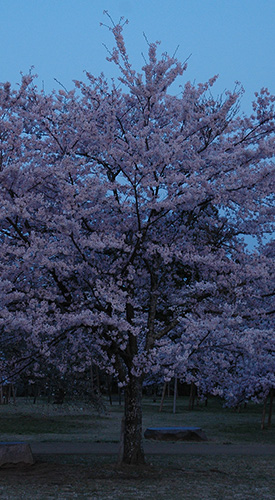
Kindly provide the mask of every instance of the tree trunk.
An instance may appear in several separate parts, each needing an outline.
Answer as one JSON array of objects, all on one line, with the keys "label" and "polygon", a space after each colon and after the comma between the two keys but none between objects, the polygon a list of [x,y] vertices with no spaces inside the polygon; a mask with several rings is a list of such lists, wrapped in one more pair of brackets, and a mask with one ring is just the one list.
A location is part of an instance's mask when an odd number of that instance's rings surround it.
[{"label": "tree trunk", "polygon": [[177,413],[176,412],[176,407],[177,391],[177,378],[175,375],[174,382],[174,389],[173,406],[173,414]]},{"label": "tree trunk", "polygon": [[142,380],[131,375],[129,382],[125,388],[124,405],[124,419],[123,426],[124,428],[122,437],[123,439],[121,454],[118,461],[122,464],[139,465],[144,464],[144,455],[142,439],[142,409],[141,405],[142,393]]},{"label": "tree trunk", "polygon": [[118,398],[119,406],[121,406],[122,402],[121,394],[121,390],[119,386],[118,388]]},{"label": "tree trunk", "polygon": [[92,398],[94,397],[95,393],[94,385],[94,381],[93,366],[91,362],[90,369],[90,380],[91,392]]},{"label": "tree trunk", "polygon": [[112,377],[108,375],[107,376],[107,389],[108,393],[109,401],[110,406],[112,406]]},{"label": "tree trunk", "polygon": [[164,384],[162,393],[160,406],[159,411],[160,413],[162,410],[165,397],[166,389],[167,385],[166,381]]},{"label": "tree trunk", "polygon": [[265,426],[265,422],[266,408],[267,400],[268,396],[267,396],[264,401],[262,416],[261,425],[261,430],[264,430]]},{"label": "tree trunk", "polygon": [[269,409],[268,422],[267,427],[269,428],[271,427],[272,411],[273,402],[274,396],[274,388],[272,388],[270,392],[270,404]]},{"label": "tree trunk", "polygon": [[194,383],[195,382],[191,382],[190,390],[189,403],[188,409],[190,410],[190,411],[194,409],[194,406],[196,394],[196,387]]}]

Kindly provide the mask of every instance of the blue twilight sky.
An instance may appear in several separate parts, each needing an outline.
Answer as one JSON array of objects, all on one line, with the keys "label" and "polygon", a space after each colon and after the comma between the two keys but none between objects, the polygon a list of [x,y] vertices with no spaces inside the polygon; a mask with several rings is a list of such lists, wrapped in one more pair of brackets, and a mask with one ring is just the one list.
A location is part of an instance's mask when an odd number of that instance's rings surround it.
[{"label": "blue twilight sky", "polygon": [[99,23],[110,24],[108,18],[103,15],[103,10],[107,9],[115,22],[122,16],[129,19],[129,23],[125,28],[125,38],[134,67],[140,69],[143,64],[142,53],[146,53],[147,47],[143,34],[144,31],[149,41],[162,40],[161,51],[173,54],[178,45],[177,56],[182,62],[191,54],[188,64],[188,68],[178,85],[188,80],[202,82],[218,73],[220,77],[212,93],[220,93],[226,89],[233,89],[236,79],[242,83],[246,92],[241,109],[248,112],[255,91],[265,86],[275,95],[275,67],[274,63],[275,43],[275,0],[0,0],[0,82],[9,81],[14,85],[20,80],[20,71],[27,74],[32,65],[38,76],[37,85],[49,92],[58,86],[54,79],[58,80],[69,89],[73,86],[72,79],[85,79],[83,70],[87,70],[96,75],[103,71],[109,78],[116,74],[114,67],[106,61],[106,49],[103,42],[111,49],[113,45],[111,33]]}]

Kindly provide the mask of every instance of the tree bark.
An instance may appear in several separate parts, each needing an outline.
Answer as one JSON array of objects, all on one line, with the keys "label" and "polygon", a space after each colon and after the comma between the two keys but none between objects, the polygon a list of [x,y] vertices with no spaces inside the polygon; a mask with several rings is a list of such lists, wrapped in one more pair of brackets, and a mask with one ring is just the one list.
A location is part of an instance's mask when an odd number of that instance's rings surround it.
[{"label": "tree bark", "polygon": [[265,420],[266,412],[266,408],[267,400],[268,396],[267,396],[264,401],[262,416],[261,425],[261,430],[264,430],[265,426]]},{"label": "tree bark", "polygon": [[190,388],[189,405],[188,409],[190,410],[190,411],[194,409],[194,406],[196,394],[196,387],[194,383],[195,382],[191,382]]},{"label": "tree bark", "polygon": [[108,375],[107,376],[107,388],[109,400],[110,405],[112,406],[112,377]]},{"label": "tree bark", "polygon": [[272,411],[273,402],[274,396],[274,388],[272,388],[270,392],[270,402],[269,411],[267,427],[269,428],[271,427]]},{"label": "tree bark", "polygon": [[141,405],[142,395],[142,383],[141,379],[130,375],[130,380],[125,388],[124,407],[123,441],[122,448],[123,452],[119,458],[120,465],[121,464],[140,465],[145,463],[142,436],[142,409]]},{"label": "tree bark", "polygon": [[165,381],[163,388],[161,400],[159,411],[160,413],[162,410],[165,397],[166,390],[167,384]]},{"label": "tree bark", "polygon": [[176,412],[176,407],[177,391],[177,378],[175,375],[174,382],[174,389],[173,406],[173,414],[177,413]]}]

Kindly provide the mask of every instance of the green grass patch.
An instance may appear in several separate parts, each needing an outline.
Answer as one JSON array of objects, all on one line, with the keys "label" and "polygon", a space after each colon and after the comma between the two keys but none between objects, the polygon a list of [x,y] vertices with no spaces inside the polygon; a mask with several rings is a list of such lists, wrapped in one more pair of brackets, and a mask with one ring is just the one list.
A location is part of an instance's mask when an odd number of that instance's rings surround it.
[{"label": "green grass patch", "polygon": [[[39,441],[52,440],[62,440],[100,442],[114,442],[119,441],[120,433],[120,423],[123,412],[123,406],[116,403],[111,406],[105,401],[106,413],[99,415],[92,405],[81,403],[67,403],[63,405],[49,405],[41,400],[35,405],[19,398],[16,405],[0,405],[0,440],[25,438],[28,436]],[[260,430],[262,406],[250,404],[239,412],[222,407],[222,402],[217,399],[210,399],[207,407],[203,406],[195,406],[193,411],[188,411],[188,398],[178,398],[176,414],[172,413],[173,403],[172,398],[166,398],[162,412],[159,412],[159,400],[155,402],[150,398],[146,397],[143,401],[143,428],[162,426],[194,426],[201,427],[211,441],[219,443],[253,443],[266,444],[275,443],[275,426],[264,430]]]},{"label": "green grass patch", "polygon": [[178,398],[176,414],[172,412],[173,406],[173,402],[172,398],[166,398],[162,412],[159,412],[159,402],[152,402],[148,397],[143,404],[143,417],[144,427],[171,426],[197,426],[203,429],[210,440],[221,443],[225,442],[234,443],[257,443],[262,444],[275,443],[275,424],[269,429],[261,430],[261,421],[262,409],[261,405],[249,404],[239,412],[228,408],[224,408],[222,403],[219,399],[213,398],[209,399],[207,407],[203,406],[195,406],[193,411],[188,411],[188,398]]},{"label": "green grass patch", "polygon": [[26,415],[18,413],[19,414],[10,414],[8,418],[2,415],[0,417],[0,425],[1,433],[12,434],[28,434],[32,435],[39,434],[67,434],[79,431],[83,432],[88,431],[93,427],[100,428],[100,423],[97,417],[85,416],[60,416],[52,417],[33,415]]}]

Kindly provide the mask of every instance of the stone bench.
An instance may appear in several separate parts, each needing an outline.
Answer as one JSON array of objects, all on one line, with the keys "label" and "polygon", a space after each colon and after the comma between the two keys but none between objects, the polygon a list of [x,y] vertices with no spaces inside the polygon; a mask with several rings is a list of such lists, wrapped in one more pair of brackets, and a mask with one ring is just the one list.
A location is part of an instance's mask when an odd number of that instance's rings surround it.
[{"label": "stone bench", "polygon": [[7,464],[19,464],[17,463],[33,464],[34,461],[31,449],[29,444],[22,442],[0,442],[0,466]]},{"label": "stone bench", "polygon": [[208,440],[206,435],[201,428],[197,427],[157,427],[153,428],[147,428],[143,436],[147,439],[159,440],[170,441],[206,441]]}]

